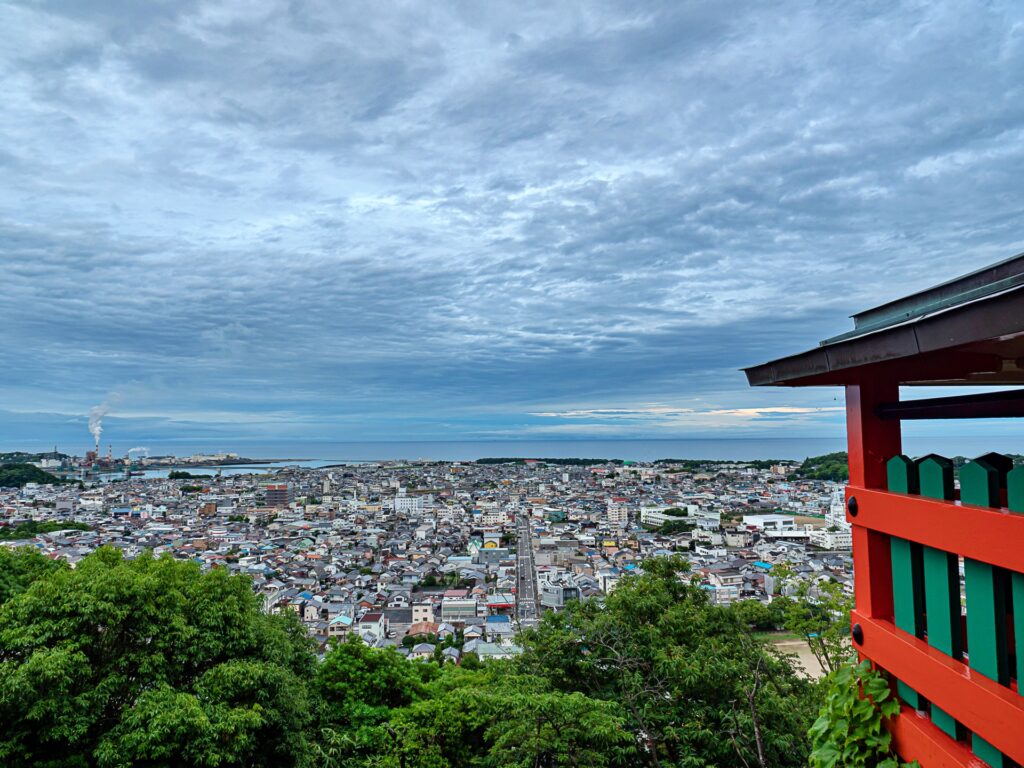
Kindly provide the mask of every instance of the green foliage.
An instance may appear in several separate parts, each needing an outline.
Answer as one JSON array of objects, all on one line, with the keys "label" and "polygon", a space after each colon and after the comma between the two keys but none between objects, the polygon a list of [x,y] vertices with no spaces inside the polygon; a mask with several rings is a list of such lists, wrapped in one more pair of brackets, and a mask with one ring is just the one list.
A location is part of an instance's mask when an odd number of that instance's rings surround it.
[{"label": "green foliage", "polygon": [[31,453],[19,451],[0,453],[0,465],[23,464],[40,461],[44,459],[66,460],[72,458],[66,454],[57,452]]},{"label": "green foliage", "polygon": [[188,471],[182,470],[171,470],[168,475],[168,479],[173,480],[205,479],[212,477],[207,474],[194,474]]},{"label": "green foliage", "polygon": [[[869,660],[858,663],[850,659],[838,667],[826,680],[827,692],[819,717],[808,732],[811,742],[810,768],[898,768],[899,764],[891,749],[891,735],[884,727],[884,720],[899,713],[899,703],[892,694],[885,678],[878,672],[872,669]],[[917,766],[916,762],[904,766]]]},{"label": "green foliage", "polygon": [[65,530],[87,531],[92,529],[88,524],[70,521],[47,521],[41,522],[29,520],[14,526],[8,526],[0,528],[0,541],[11,541],[31,538],[39,534]]},{"label": "green foliage", "polygon": [[849,619],[855,602],[840,583],[829,579],[795,581],[792,570],[785,564],[775,565],[772,572],[783,585],[793,584],[793,597],[779,597],[774,602],[783,613],[785,628],[802,637],[825,673],[836,671],[850,655]]},{"label": "green foliage", "polygon": [[661,513],[667,515],[675,517],[688,517],[689,514],[688,510],[674,507],[661,510]]},{"label": "green foliage", "polygon": [[765,632],[774,630],[784,625],[785,618],[783,605],[777,600],[767,605],[757,600],[741,600],[732,604],[731,609],[740,621],[752,631]]},{"label": "green foliage", "polygon": [[[632,741],[614,704],[553,690],[537,677],[520,675],[511,667],[496,661],[477,667],[428,664],[408,661],[392,651],[364,648],[356,652],[357,641],[332,649],[324,665],[340,653],[344,661],[331,672],[332,689],[324,692],[326,702],[346,702],[339,710],[328,707],[328,716],[321,730],[322,738],[317,748],[323,768],[377,766],[411,768],[614,765],[632,749]],[[350,684],[360,691],[352,697],[346,692]],[[393,692],[386,688],[387,682],[396,684]]]},{"label": "green foliage", "polygon": [[[544,464],[562,466],[581,466],[610,465],[622,466],[624,462],[618,459],[563,458],[539,458],[532,461]],[[526,464],[527,459],[521,458],[482,458],[475,460],[476,464],[511,464],[522,465]]]},{"label": "green foliage", "polygon": [[0,607],[0,714],[6,727],[0,737],[0,763],[9,766],[96,766],[100,768],[143,765],[217,766],[296,766],[306,764],[310,752],[305,733],[311,714],[305,682],[313,673],[314,661],[305,632],[294,617],[265,615],[247,580],[219,569],[203,574],[196,564],[146,556],[126,562],[116,550],[103,548],[82,560],[74,570],[61,568],[40,578]]},{"label": "green foliage", "polygon": [[[807,761],[806,733],[817,707],[813,684],[749,631],[768,620],[752,605],[715,607],[688,577],[681,558],[645,562],[645,573],[627,576],[604,602],[574,602],[562,613],[546,614],[539,627],[523,637],[524,653],[513,661],[483,661],[466,653],[460,665],[408,660],[396,650],[366,647],[357,637],[332,645],[318,666],[305,631],[293,614],[264,615],[248,580],[218,568],[203,574],[196,564],[146,556],[127,562],[114,549],[99,549],[71,570],[27,550],[0,551],[0,681],[0,765],[60,768],[126,768],[130,766],[305,766],[327,768],[493,768],[560,766],[683,768],[793,768]],[[464,638],[458,632],[438,645],[460,647]]]},{"label": "green foliage", "polygon": [[0,488],[9,488],[13,487],[20,488],[29,483],[35,483],[43,485],[56,485],[77,482],[70,479],[62,479],[31,464],[24,463],[0,466]]},{"label": "green foliage", "polygon": [[195,485],[184,485],[179,488],[182,493],[195,493],[203,491],[203,486]]},{"label": "green foliage", "polygon": [[848,457],[846,452],[836,452],[820,456],[807,458],[794,472],[793,477],[801,479],[814,479],[841,482],[848,480]]},{"label": "green foliage", "polygon": [[347,642],[334,645],[316,672],[314,687],[324,703],[324,716],[332,726],[357,727],[379,724],[387,719],[391,710],[409,705],[424,695],[424,686],[437,667],[413,664],[393,649],[371,649],[353,635]]},{"label": "green foliage", "polygon": [[602,607],[594,601],[572,602],[562,614],[546,614],[538,630],[525,634],[525,652],[519,662],[523,671],[547,681],[556,690],[579,693],[616,706],[638,749],[633,761],[653,766],[797,766],[806,763],[805,733],[813,713],[812,683],[794,670],[791,661],[753,637],[734,610],[710,605],[703,591],[684,577],[686,562],[677,558],[646,561],[644,575],[624,577]]},{"label": "green foliage", "polygon": [[15,548],[0,547],[0,604],[23,592],[39,578],[65,567],[63,562],[49,559],[34,549],[28,546]]},{"label": "green foliage", "polygon": [[687,520],[677,519],[675,520],[667,521],[657,528],[657,532],[664,535],[673,535],[679,533],[691,532],[696,526],[696,524]]}]

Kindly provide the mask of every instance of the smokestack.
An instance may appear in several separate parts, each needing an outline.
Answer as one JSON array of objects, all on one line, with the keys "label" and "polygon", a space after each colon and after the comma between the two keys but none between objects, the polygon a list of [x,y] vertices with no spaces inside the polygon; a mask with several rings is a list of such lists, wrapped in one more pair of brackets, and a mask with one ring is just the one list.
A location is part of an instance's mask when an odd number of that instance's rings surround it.
[{"label": "smokestack", "polygon": [[110,395],[104,402],[90,409],[88,420],[88,428],[95,441],[95,449],[98,456],[99,454],[101,437],[103,430],[102,420],[109,412],[113,403],[120,399],[120,395],[115,392]]},{"label": "smokestack", "polygon": [[102,404],[94,407],[90,410],[89,417],[89,430],[94,439],[96,453],[99,454],[100,448],[100,442],[103,429],[102,424],[102,420],[109,410],[109,405],[105,402]]}]

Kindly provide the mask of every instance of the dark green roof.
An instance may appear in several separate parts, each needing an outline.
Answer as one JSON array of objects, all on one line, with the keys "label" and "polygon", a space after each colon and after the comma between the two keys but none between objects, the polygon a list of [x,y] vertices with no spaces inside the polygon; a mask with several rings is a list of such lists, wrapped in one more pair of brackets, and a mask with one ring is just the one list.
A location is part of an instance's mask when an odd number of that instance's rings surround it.
[{"label": "dark green roof", "polygon": [[[853,315],[854,330],[820,342],[817,348],[744,369],[751,386],[787,385],[794,386],[846,384],[860,379],[869,367],[872,373],[890,376],[902,384],[1024,384],[1024,253],[928,289]],[[919,358],[909,365],[910,358]]]}]

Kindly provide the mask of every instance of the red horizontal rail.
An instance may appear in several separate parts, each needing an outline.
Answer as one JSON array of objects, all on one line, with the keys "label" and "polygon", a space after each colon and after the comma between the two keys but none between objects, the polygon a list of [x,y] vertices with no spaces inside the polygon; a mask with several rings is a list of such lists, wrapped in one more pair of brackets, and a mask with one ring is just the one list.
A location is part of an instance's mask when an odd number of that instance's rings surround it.
[{"label": "red horizontal rail", "polygon": [[[897,629],[892,622],[872,619],[856,610],[851,615],[853,624],[860,624],[864,638],[858,649],[879,666],[940,707],[952,717],[1018,763],[1024,762],[1024,698],[1008,687],[1001,685],[907,633]],[[916,754],[905,753],[904,759],[918,758]],[[932,768],[922,760],[922,765]]]},{"label": "red horizontal rail", "polygon": [[972,754],[967,744],[955,741],[933,724],[926,714],[919,713],[906,705],[902,705],[900,715],[888,722],[887,726],[893,737],[893,748],[904,760],[916,760],[923,766],[930,768],[988,768],[987,764]]},{"label": "red horizontal rail", "polygon": [[850,486],[847,490],[847,498],[854,496],[857,502],[857,516],[846,515],[852,525],[896,536],[942,550],[1018,572],[1024,571],[1024,515],[1001,509],[966,505],[956,501],[944,501],[925,497]]}]

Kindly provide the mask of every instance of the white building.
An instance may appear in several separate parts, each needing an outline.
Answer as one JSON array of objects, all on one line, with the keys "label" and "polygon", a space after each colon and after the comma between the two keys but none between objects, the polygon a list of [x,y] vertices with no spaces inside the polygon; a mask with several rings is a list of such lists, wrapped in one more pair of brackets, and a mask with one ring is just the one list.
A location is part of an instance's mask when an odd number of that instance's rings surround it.
[{"label": "white building", "polygon": [[793,516],[776,514],[756,514],[752,515],[743,515],[743,527],[752,527],[762,531],[790,531],[795,530],[795,520]]},{"label": "white building", "polygon": [[394,509],[396,513],[417,513],[432,508],[434,500],[432,494],[420,494],[414,495],[400,494],[395,496],[394,501]]},{"label": "white building", "polygon": [[852,533],[850,524],[846,521],[845,506],[840,490],[835,492],[826,515],[827,527],[813,531],[809,538],[809,543],[820,548],[830,550],[852,550]]},{"label": "white building", "polygon": [[664,510],[673,508],[664,506],[658,507],[643,507],[640,511],[640,523],[655,526],[661,526],[668,522],[677,521],[683,521],[695,523],[699,508],[695,505],[681,505],[675,508],[686,514],[666,514]]},{"label": "white building", "polygon": [[614,526],[623,527],[628,524],[629,520],[628,508],[624,505],[615,503],[611,503],[607,506],[606,517],[608,523]]}]

